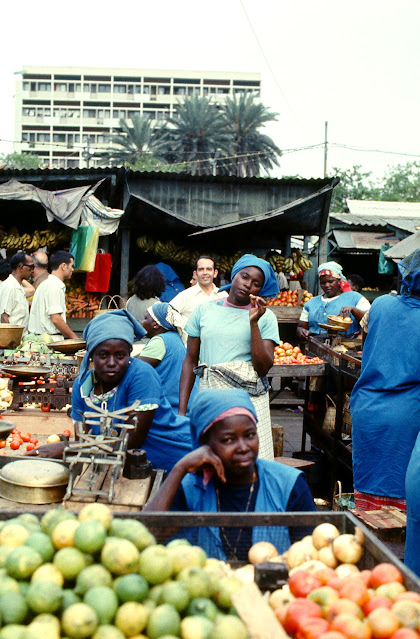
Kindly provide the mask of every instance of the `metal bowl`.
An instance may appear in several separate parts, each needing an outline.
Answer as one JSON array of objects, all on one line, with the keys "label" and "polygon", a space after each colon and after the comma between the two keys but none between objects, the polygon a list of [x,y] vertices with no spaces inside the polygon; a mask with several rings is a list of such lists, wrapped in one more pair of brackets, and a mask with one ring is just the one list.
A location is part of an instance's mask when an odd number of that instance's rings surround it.
[{"label": "metal bowl", "polygon": [[77,352],[77,351],[86,347],[86,342],[82,339],[67,339],[61,341],[53,342],[49,344],[49,348],[62,353],[73,354]]},{"label": "metal bowl", "polygon": [[61,502],[65,494],[69,478],[69,471],[67,467],[59,462],[43,460],[23,459],[6,464],[0,472],[0,496],[19,503],[42,504]]},{"label": "metal bowl", "polygon": [[12,349],[19,345],[21,342],[24,330],[23,326],[16,325],[12,324],[2,323],[0,325],[0,348]]},{"label": "metal bowl", "polygon": [[333,315],[328,315],[328,321],[330,325],[337,326],[346,330],[350,327],[352,322],[351,318],[346,319]]}]

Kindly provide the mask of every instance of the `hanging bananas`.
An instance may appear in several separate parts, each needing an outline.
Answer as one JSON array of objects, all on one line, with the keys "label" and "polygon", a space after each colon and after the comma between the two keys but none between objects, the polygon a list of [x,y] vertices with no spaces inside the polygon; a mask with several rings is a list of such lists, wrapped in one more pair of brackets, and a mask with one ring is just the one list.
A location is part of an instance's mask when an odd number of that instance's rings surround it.
[{"label": "hanging bananas", "polygon": [[0,248],[4,248],[8,250],[21,251],[25,251],[27,252],[34,251],[41,247],[47,247],[52,248],[60,243],[69,239],[69,235],[67,231],[35,230],[33,234],[25,233],[21,236],[20,236],[17,229],[13,228],[7,233],[2,230],[0,232]]}]

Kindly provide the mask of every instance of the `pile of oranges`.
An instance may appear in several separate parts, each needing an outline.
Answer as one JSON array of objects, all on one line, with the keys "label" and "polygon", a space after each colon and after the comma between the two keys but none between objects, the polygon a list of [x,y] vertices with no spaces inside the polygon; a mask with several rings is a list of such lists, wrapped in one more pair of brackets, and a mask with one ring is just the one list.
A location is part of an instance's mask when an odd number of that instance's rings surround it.
[{"label": "pile of oranges", "polygon": [[324,363],[324,360],[317,357],[311,358],[303,354],[298,346],[294,347],[291,343],[280,341],[278,346],[275,347],[274,352],[274,365],[282,364],[315,364]]}]

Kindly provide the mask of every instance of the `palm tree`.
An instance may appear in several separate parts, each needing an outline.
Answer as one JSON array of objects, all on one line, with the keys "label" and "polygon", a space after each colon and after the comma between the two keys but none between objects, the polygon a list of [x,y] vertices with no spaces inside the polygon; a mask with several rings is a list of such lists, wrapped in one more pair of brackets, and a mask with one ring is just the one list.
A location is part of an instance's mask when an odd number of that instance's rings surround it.
[{"label": "palm tree", "polygon": [[112,146],[108,151],[95,153],[95,157],[101,157],[101,163],[131,164],[137,166],[142,158],[145,162],[150,157],[160,159],[156,134],[157,128],[152,126],[150,119],[143,115],[133,114],[131,118],[132,125],[131,127],[125,119],[120,119],[119,124],[121,129],[119,133],[115,134],[111,137]]},{"label": "palm tree", "polygon": [[249,93],[241,93],[239,99],[235,93],[232,98],[227,97],[223,110],[226,122],[226,127],[232,141],[229,155],[235,157],[228,161],[224,160],[225,172],[242,177],[257,176],[262,168],[267,171],[273,168],[273,164],[279,165],[278,159],[281,155],[281,151],[270,137],[261,133],[259,129],[265,126],[265,122],[275,121],[278,114],[270,111],[260,103],[255,101],[255,97]]},{"label": "palm tree", "polygon": [[167,123],[157,134],[157,140],[160,150],[164,149],[164,158],[171,163],[184,163],[185,171],[194,174],[201,175],[212,174],[214,159],[217,154],[227,155],[230,147],[230,135],[226,128],[225,118],[221,109],[205,97],[194,96],[177,104],[176,116],[168,119]]}]

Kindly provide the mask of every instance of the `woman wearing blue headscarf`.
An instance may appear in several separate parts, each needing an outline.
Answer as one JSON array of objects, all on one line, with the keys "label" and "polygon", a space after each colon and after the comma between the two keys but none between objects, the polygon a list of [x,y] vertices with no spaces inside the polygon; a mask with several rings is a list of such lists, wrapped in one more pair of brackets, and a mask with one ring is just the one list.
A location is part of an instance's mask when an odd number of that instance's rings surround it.
[{"label": "woman wearing blue headscarf", "polygon": [[328,324],[328,315],[342,315],[351,317],[352,323],[345,333],[352,334],[360,331],[360,321],[370,306],[369,301],[358,292],[353,291],[343,275],[342,268],[336,261],[322,263],[318,268],[319,282],[324,294],[312,298],[304,305],[297,328],[297,335],[300,340],[308,340],[309,334],[322,335],[327,333],[326,329],[320,327],[319,323]]},{"label": "woman wearing blue headscarf", "polygon": [[[146,335],[150,338],[138,358],[154,367],[161,380],[164,394],[174,411],[179,412],[179,383],[183,361],[185,357],[187,336],[182,327],[182,315],[166,302],[157,302],[147,309],[142,325],[146,331]],[[193,389],[190,401],[197,390],[197,384]]]},{"label": "woman wearing blue headscarf", "polygon": [[[128,448],[143,448],[153,467],[170,470],[178,460],[191,450],[191,440],[189,419],[176,414],[170,406],[163,392],[161,382],[155,370],[148,364],[130,356],[134,340],[144,336],[146,332],[128,311],[122,309],[103,314],[91,320],[85,329],[83,335],[86,342],[86,353],[82,362],[79,375],[74,382],[72,389],[72,403],[71,416],[74,422],[81,424],[85,411],[91,411],[86,402],[87,397],[95,404],[112,412],[132,406],[136,400],[140,400],[140,406],[130,414],[129,424],[136,425],[129,435]],[[48,446],[36,450],[40,456],[50,456]],[[90,425],[93,434],[100,434],[99,416],[97,425]],[[76,433],[79,427],[75,424]],[[118,428],[118,420],[114,423]],[[93,367],[89,368],[91,362]]]},{"label": "woman wearing blue headscarf", "polygon": [[[351,406],[353,449],[353,472],[356,507],[366,510],[377,509],[384,505],[394,505],[405,510],[405,478],[408,464],[420,427],[420,249],[399,263],[398,267],[402,276],[401,292],[399,296],[384,295],[374,300],[369,313],[369,328],[363,350],[361,374],[351,394]],[[412,489],[418,491],[419,481],[413,483]]]},{"label": "woman wearing blue headscarf", "polygon": [[180,414],[185,414],[190,393],[195,380],[194,372],[200,377],[199,392],[205,388],[242,388],[249,393],[258,415],[258,431],[260,443],[260,456],[273,460],[273,448],[269,402],[269,384],[266,376],[274,361],[274,346],[279,343],[278,323],[273,312],[266,309],[266,303],[262,296],[271,297],[277,294],[279,290],[276,275],[268,262],[250,254],[245,254],[235,264],[231,272],[232,282],[218,290],[229,290],[228,297],[199,306],[192,313],[185,327],[185,331],[188,335],[187,352],[182,369],[180,385]]},{"label": "woman wearing blue headscarf", "polygon": [[[315,507],[305,476],[301,471],[279,463],[258,458],[257,414],[248,394],[242,389],[207,389],[198,393],[191,405],[191,430],[194,450],[178,462],[155,497],[144,508],[151,511],[232,512],[257,512],[314,511]],[[225,527],[201,528],[197,529],[182,529],[179,535],[190,537],[192,542],[201,546],[209,555],[220,559],[241,560],[247,559],[248,550],[253,543],[262,540],[273,542],[280,554],[289,548],[291,541],[288,528],[280,527],[229,528]],[[308,530],[293,531],[299,536],[306,535]]]}]

